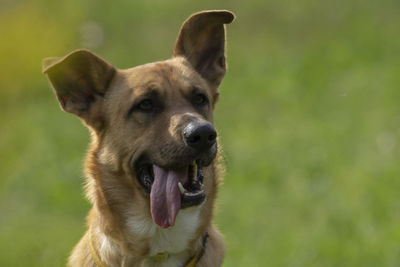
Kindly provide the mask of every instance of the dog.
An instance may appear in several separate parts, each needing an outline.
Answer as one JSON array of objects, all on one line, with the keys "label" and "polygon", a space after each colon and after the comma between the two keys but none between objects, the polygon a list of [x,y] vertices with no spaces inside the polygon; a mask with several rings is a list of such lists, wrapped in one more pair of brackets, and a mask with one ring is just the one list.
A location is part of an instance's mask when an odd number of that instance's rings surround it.
[{"label": "dog", "polygon": [[213,111],[219,96],[218,88],[226,72],[225,41],[225,25],[234,21],[234,14],[226,10],[211,10],[193,14],[183,23],[174,46],[172,58],[122,70],[116,68],[98,56],[87,50],[76,50],[63,57],[47,58],[43,60],[43,71],[53,88],[62,110],[74,114],[80,118],[91,132],[91,144],[85,162],[86,184],[86,196],[93,205],[87,217],[87,231],[73,250],[68,261],[68,266],[193,266],[204,267],[221,265],[224,257],[224,244],[222,236],[212,222],[217,189],[221,179],[217,138],[217,134],[213,126]]}]

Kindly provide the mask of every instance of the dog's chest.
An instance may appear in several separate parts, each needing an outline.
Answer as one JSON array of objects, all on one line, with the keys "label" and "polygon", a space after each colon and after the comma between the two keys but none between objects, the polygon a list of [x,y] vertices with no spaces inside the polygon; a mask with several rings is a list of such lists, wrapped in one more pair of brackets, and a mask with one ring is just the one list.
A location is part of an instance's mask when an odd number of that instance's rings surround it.
[{"label": "dog's chest", "polygon": [[175,225],[167,229],[163,229],[154,224],[153,220],[146,218],[140,218],[135,216],[128,221],[128,227],[135,235],[139,235],[148,239],[148,244],[150,249],[149,256],[155,256],[160,253],[175,254],[184,251],[187,247],[189,243],[193,238],[199,226],[199,218],[200,208],[188,208],[180,211],[175,221]]}]

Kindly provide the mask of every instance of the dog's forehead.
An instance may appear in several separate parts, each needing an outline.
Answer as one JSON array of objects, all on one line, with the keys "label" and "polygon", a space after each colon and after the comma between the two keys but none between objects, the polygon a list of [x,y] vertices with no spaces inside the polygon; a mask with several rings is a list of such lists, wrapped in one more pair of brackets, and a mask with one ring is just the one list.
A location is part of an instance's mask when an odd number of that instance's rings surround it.
[{"label": "dog's forehead", "polygon": [[207,91],[208,86],[204,79],[188,64],[183,59],[173,59],[151,63],[120,71],[122,76],[121,81],[118,86],[128,93],[136,95],[148,90],[154,89],[155,88],[163,93],[177,93],[195,87],[203,88]]}]

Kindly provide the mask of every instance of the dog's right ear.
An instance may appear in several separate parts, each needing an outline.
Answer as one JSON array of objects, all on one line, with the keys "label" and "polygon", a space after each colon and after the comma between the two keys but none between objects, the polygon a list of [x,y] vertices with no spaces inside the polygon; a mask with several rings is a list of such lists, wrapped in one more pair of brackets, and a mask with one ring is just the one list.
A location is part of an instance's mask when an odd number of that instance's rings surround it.
[{"label": "dog's right ear", "polygon": [[47,76],[55,91],[58,100],[63,110],[74,114],[82,118],[87,124],[96,128],[100,114],[99,108],[94,108],[99,106],[100,99],[102,99],[116,71],[114,67],[102,59],[91,52],[86,50],[77,50],[61,58],[47,58],[43,60],[43,71]]}]

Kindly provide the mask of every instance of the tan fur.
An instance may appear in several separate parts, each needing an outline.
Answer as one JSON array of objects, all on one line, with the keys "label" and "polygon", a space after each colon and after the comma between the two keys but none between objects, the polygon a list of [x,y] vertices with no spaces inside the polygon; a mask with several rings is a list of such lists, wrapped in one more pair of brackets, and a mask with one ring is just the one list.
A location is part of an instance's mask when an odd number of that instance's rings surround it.
[{"label": "tan fur", "polygon": [[[92,140],[85,164],[86,180],[86,195],[93,206],[87,218],[88,230],[73,250],[68,262],[69,266],[96,266],[90,248],[91,244],[106,266],[181,266],[202,249],[202,238],[207,232],[209,236],[205,252],[196,266],[221,266],[224,255],[223,238],[212,223],[214,204],[220,179],[220,169],[217,156],[208,167],[204,168],[204,186],[206,194],[206,200],[203,204],[180,211],[175,224],[171,229],[162,229],[155,225],[151,219],[149,199],[138,182],[132,169],[132,164],[145,152],[161,166],[185,160],[187,156],[182,140],[182,129],[191,118],[213,123],[213,110],[219,94],[217,88],[225,72],[225,58],[224,54],[225,40],[224,23],[230,23],[233,19],[233,14],[228,11],[204,11],[191,16],[183,25],[175,46],[173,59],[152,63],[124,70],[119,70],[87,50],[78,50],[62,58],[45,59],[43,70],[48,76],[63,109],[80,117],[91,130]],[[156,116],[138,112],[129,113],[133,103],[149,92],[156,92],[163,102],[162,112]],[[209,100],[209,106],[201,109],[193,107],[188,98],[192,93],[194,87],[200,90]],[[154,253],[165,248],[178,251],[168,251],[171,257],[163,262],[154,262]],[[184,228],[173,229],[180,226]]]}]

